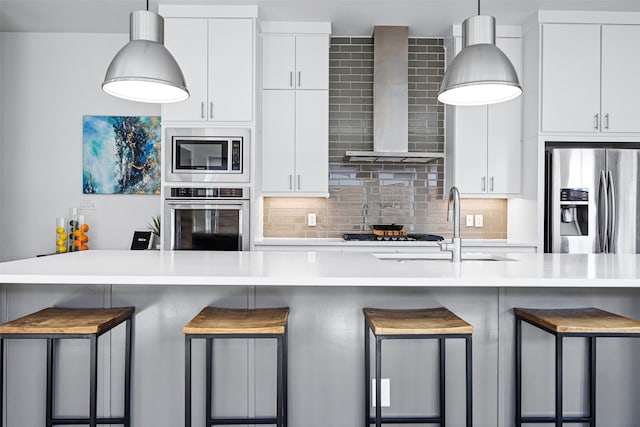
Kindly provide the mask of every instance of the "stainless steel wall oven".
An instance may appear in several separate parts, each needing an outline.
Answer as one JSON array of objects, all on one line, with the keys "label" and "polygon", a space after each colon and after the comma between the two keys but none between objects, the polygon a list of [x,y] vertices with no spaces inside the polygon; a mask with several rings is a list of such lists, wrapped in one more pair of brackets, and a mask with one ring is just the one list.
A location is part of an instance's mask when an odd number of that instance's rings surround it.
[{"label": "stainless steel wall oven", "polygon": [[172,250],[206,250],[239,251],[249,250],[250,214],[249,187],[235,187],[231,188],[213,187],[167,187],[164,205],[164,248]]}]

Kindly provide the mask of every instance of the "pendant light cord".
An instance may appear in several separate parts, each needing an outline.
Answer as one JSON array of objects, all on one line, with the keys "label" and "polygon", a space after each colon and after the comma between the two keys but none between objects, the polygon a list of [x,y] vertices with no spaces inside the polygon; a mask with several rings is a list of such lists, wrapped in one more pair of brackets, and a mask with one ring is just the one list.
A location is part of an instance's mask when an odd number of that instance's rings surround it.
[{"label": "pendant light cord", "polygon": [[149,0],[146,0],[146,10],[149,11]]},{"label": "pendant light cord", "polygon": [[480,12],[480,0],[478,0],[478,15],[482,14]]}]

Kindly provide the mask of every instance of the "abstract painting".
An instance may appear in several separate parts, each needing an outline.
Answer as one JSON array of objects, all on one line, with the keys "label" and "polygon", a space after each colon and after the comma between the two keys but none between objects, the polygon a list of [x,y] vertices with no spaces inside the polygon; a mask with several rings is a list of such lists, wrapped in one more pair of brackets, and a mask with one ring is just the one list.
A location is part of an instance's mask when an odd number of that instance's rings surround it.
[{"label": "abstract painting", "polygon": [[83,116],[83,194],[160,194],[160,164],[161,120],[159,116]]}]

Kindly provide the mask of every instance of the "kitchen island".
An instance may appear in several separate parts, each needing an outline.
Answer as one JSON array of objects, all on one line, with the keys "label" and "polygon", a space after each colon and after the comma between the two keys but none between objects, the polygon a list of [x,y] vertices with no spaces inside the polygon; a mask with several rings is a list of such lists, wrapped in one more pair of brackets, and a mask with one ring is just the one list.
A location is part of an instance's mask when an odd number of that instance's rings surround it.
[{"label": "kitchen island", "polygon": [[[176,426],[183,421],[184,339],[181,328],[205,305],[233,307],[291,307],[289,334],[289,425],[293,427],[362,426],[362,398],[363,328],[362,307],[408,308],[446,306],[474,326],[474,426],[509,426],[513,424],[513,307],[570,307],[593,306],[640,319],[640,257],[633,255],[580,255],[501,253],[497,260],[464,261],[458,265],[444,260],[414,260],[387,251],[385,260],[371,253],[334,251],[312,252],[215,252],[91,251],[0,263],[2,322],[51,305],[74,307],[135,305],[133,420],[136,426]],[[214,360],[232,368],[219,371],[215,385],[222,400],[214,410],[219,414],[243,412],[248,415],[273,413],[274,349],[268,342],[243,342],[217,345]],[[437,351],[431,342],[388,343],[382,375],[391,379],[391,406],[385,414],[435,413],[436,363],[414,355],[418,348],[435,357]],[[640,347],[638,340],[604,340],[599,347],[599,415],[606,425],[631,426],[640,413],[635,397],[640,389],[640,371],[632,369]],[[45,404],[36,391],[44,384],[44,343],[15,341],[7,343],[8,401],[8,425],[40,425],[43,411],[36,409]],[[525,350],[529,356],[525,380],[535,377],[549,385],[527,388],[529,404],[524,409],[532,413],[549,412],[553,402],[553,339],[532,329],[525,331]],[[58,403],[58,412],[80,414],[86,406],[83,342],[61,346],[65,362],[61,370],[66,397]],[[453,342],[447,345],[449,421],[458,426],[463,420],[463,373],[457,368],[463,356],[463,345]],[[565,375],[578,378],[584,371],[584,342],[570,340],[566,347]],[[101,358],[110,361],[104,374],[121,369],[122,334],[116,331],[105,340]],[[121,384],[104,381],[100,410],[119,412]],[[581,411],[586,396],[568,387],[564,402],[568,414]],[[193,390],[201,390],[205,382],[196,371]],[[195,393],[195,407],[203,407],[202,393]],[[203,347],[194,347],[195,354],[202,354]],[[35,404],[36,410],[24,409]]]}]

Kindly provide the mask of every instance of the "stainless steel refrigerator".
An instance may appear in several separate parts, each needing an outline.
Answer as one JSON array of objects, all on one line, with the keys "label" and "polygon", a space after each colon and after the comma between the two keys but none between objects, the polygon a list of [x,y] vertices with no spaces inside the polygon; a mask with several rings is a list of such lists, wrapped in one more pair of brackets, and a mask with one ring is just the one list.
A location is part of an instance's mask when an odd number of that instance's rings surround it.
[{"label": "stainless steel refrigerator", "polygon": [[640,150],[612,148],[554,148],[547,150],[546,196],[545,205],[545,252],[578,253],[640,253],[639,231],[640,209],[639,178]]}]

